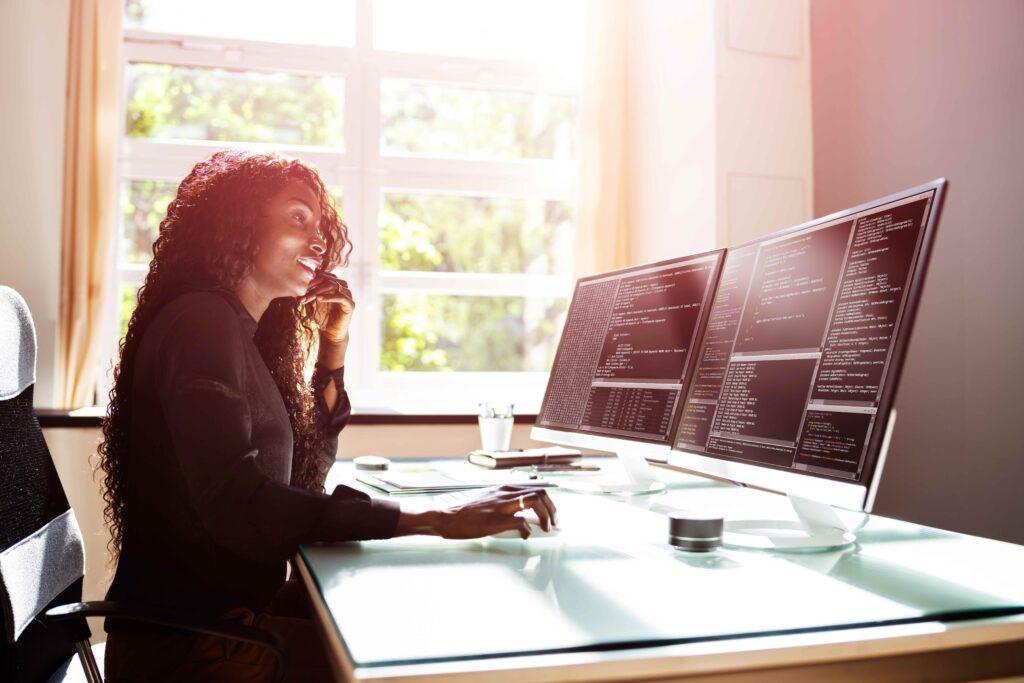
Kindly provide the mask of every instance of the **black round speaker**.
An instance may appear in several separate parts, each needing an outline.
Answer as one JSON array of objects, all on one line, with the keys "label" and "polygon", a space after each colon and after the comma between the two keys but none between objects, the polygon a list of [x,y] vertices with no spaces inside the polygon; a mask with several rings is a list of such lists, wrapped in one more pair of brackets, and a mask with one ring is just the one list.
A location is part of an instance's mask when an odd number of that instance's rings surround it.
[{"label": "black round speaker", "polygon": [[674,512],[669,515],[669,543],[680,549],[695,552],[706,552],[718,548],[722,543],[724,521],[721,515],[711,513],[693,512]]}]

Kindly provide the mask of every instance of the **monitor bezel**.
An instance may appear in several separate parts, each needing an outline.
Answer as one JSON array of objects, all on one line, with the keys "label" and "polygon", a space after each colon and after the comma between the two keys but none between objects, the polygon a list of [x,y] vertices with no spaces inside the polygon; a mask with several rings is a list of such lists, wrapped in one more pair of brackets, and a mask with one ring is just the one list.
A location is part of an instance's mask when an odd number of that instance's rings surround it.
[{"label": "monitor bezel", "polygon": [[935,191],[918,254],[911,276],[904,310],[897,329],[888,371],[882,388],[877,415],[885,416],[883,425],[876,425],[869,440],[864,471],[860,482],[849,482],[823,475],[779,469],[725,459],[675,447],[677,436],[673,438],[668,457],[668,465],[786,494],[791,494],[843,508],[869,511],[879,483],[894,422],[893,406],[931,257],[937,227],[949,182],[944,177],[887,196],[869,201],[736,246],[737,249],[804,230],[819,224],[838,220],[869,209],[929,191]]},{"label": "monitor bezel", "polygon": [[[656,446],[655,450],[643,449],[646,457],[648,452],[661,452],[660,461],[664,461],[676,434],[685,395],[679,399],[676,412],[669,427],[667,441],[636,437],[618,436],[539,424],[547,404],[554,374],[553,370],[562,354],[565,328],[571,317],[581,283],[594,279],[628,275],[632,272],[666,265],[676,262],[696,262],[712,257],[716,257],[711,276],[712,297],[702,311],[697,321],[697,331],[704,329],[722,270],[726,249],[722,248],[613,270],[580,277],[576,281],[563,328],[552,364],[541,405],[531,435],[532,440],[551,441],[551,439],[534,436],[535,430],[543,430],[550,434],[571,434],[582,438],[558,441],[563,445],[612,451],[616,449],[607,447],[610,441]],[[696,367],[696,354],[689,353],[681,380],[684,391],[688,390],[688,386]],[[698,348],[702,343],[703,335],[697,335],[696,344]]]}]

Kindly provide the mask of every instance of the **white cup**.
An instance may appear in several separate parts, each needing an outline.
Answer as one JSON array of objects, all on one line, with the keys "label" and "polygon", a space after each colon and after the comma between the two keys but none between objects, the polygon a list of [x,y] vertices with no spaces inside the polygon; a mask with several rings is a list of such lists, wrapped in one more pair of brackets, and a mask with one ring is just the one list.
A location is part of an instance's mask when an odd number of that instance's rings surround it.
[{"label": "white cup", "polygon": [[482,449],[486,451],[507,451],[510,445],[514,421],[512,415],[491,417],[483,416],[478,416],[481,436]]}]

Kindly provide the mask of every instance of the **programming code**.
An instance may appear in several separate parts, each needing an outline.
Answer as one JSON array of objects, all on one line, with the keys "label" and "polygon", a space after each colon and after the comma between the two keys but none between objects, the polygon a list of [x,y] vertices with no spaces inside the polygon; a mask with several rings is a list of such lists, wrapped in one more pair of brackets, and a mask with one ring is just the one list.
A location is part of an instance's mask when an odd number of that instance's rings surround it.
[{"label": "programming code", "polygon": [[847,221],[775,243],[765,245],[760,251],[733,353],[749,353],[766,351],[811,349],[819,347],[827,324],[840,270],[848,244],[853,221]]},{"label": "programming code", "polygon": [[680,379],[692,344],[696,343],[695,332],[712,270],[712,263],[704,263],[622,280],[617,291],[595,376],[606,379]]},{"label": "programming code", "polygon": [[578,285],[565,324],[555,364],[552,369],[542,413],[546,425],[552,426],[577,428],[581,422],[585,407],[585,401],[603,345],[604,336],[607,330],[618,285],[614,280]]},{"label": "programming code", "polygon": [[693,376],[688,399],[685,403],[679,426],[678,443],[706,446],[710,433],[711,420],[714,416],[737,333],[744,302],[749,286],[757,253],[756,246],[728,252],[707,322],[705,335],[698,364]]},{"label": "programming code", "polygon": [[671,424],[672,415],[679,393],[678,389],[661,389],[639,386],[630,387],[618,386],[596,386],[591,389],[587,402],[582,423],[588,431],[598,431],[609,434],[625,436],[636,435],[667,434]]},{"label": "programming code", "polygon": [[721,258],[721,252],[581,279],[574,295],[537,424],[621,437],[666,442],[670,441],[683,387],[694,364],[693,353],[699,343],[702,317],[709,305]]},{"label": "programming code", "polygon": [[718,457],[848,479],[858,479],[863,468],[899,323],[906,305],[906,294],[933,198],[932,191],[865,211],[839,220],[764,239],[728,254],[675,438],[675,448]]},{"label": "programming code", "polygon": [[765,362],[736,362],[730,364],[712,427],[709,451],[721,451],[727,441],[740,441],[745,453],[759,460],[775,462],[780,452],[788,452],[790,461],[797,440],[802,414],[815,364],[814,359],[801,358]]},{"label": "programming code", "polygon": [[890,345],[910,271],[911,260],[916,246],[920,222],[928,200],[920,200],[877,215],[867,217],[859,222],[840,287],[839,296],[824,345],[821,367],[816,383],[813,398],[821,400],[839,400],[874,401],[878,396]]}]

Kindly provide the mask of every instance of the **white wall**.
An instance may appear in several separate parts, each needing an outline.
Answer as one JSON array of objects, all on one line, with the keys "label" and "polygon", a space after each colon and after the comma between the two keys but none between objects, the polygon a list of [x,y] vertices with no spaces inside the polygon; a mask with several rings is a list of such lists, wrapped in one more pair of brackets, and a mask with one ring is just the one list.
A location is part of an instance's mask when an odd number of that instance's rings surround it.
[{"label": "white wall", "polygon": [[629,204],[635,262],[647,262],[709,250],[715,247],[716,235],[715,175],[716,159],[715,122],[715,4],[700,0],[639,0],[630,3],[628,54],[628,122],[630,193]]},{"label": "white wall", "polygon": [[637,262],[652,261],[735,244],[809,219],[812,215],[813,179],[813,139],[811,130],[810,49],[807,0],[637,0],[630,3],[629,80],[630,161],[627,170],[631,177],[630,213]]},{"label": "white wall", "polygon": [[1024,285],[1021,189],[1024,185],[1024,137],[1021,127],[1024,99],[1023,3],[1018,0],[994,0],[968,3],[951,0],[857,0],[816,0],[812,6],[816,212],[825,214],[944,175],[951,183],[896,403],[899,416],[877,500],[878,512],[927,524],[1024,544],[1024,448],[1021,437],[1021,407],[1024,403],[1024,304],[1020,301]]},{"label": "white wall", "polygon": [[69,0],[3,0],[0,4],[0,220],[0,283],[15,288],[24,296],[35,319],[39,345],[37,380],[35,399],[38,406],[54,406],[54,365],[59,296],[60,244],[65,93]]},{"label": "white wall", "polygon": [[811,54],[807,0],[726,0],[716,2],[716,144],[719,158],[716,167],[717,246],[732,246],[813,218],[813,138],[811,126]]}]

